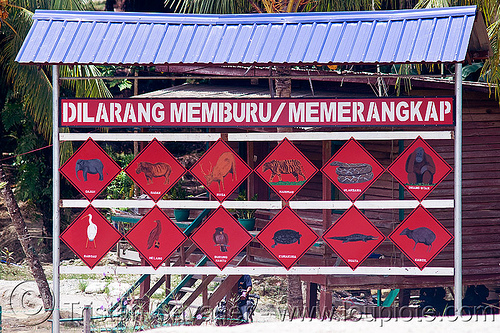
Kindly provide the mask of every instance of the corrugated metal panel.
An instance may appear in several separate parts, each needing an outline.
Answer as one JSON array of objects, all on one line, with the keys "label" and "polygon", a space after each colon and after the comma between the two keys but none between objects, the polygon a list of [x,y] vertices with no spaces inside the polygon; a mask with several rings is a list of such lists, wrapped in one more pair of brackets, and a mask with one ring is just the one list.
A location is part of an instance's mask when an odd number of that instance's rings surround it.
[{"label": "corrugated metal panel", "polygon": [[295,64],[455,62],[464,61],[471,36],[475,54],[487,54],[491,52],[490,44],[483,41],[488,38],[483,24],[474,24],[476,17],[476,6],[434,9],[389,11],[276,14],[206,15],[88,12],[50,11],[38,10],[33,17],[34,23],[16,59],[19,63],[65,64],[209,64],[258,64],[281,63]]}]

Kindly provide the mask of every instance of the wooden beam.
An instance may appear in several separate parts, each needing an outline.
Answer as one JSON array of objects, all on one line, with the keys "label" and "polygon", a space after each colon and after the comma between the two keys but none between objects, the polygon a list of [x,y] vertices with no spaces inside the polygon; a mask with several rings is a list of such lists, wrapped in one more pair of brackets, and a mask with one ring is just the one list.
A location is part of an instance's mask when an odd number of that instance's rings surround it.
[{"label": "wooden beam", "polygon": [[258,132],[246,133],[229,133],[225,134],[221,133],[60,133],[58,138],[62,141],[84,141],[90,138],[96,141],[135,141],[148,142],[155,138],[161,142],[171,141],[180,142],[185,142],[216,141],[227,134],[227,141],[282,141],[285,137],[292,141],[325,141],[339,140],[344,141],[348,140],[352,137],[358,140],[367,140],[371,141],[380,140],[412,140],[420,136],[425,140],[436,139],[443,139],[448,140],[453,139],[453,131],[447,131],[372,131],[370,132],[274,132],[262,133]]},{"label": "wooden beam", "polygon": [[[332,183],[323,173],[322,178],[322,201],[332,201],[331,189],[332,191]],[[322,161],[321,165],[325,165],[331,157],[332,151],[332,146],[331,141],[322,141]],[[323,221],[322,226],[322,230],[326,231],[330,227],[332,223],[331,209],[322,209],[322,219]],[[324,258],[331,257],[332,251],[329,246],[324,246]]]},{"label": "wooden beam", "polygon": [[321,286],[320,295],[320,301],[319,308],[321,313],[325,313],[325,311],[329,311],[332,309],[333,305],[333,301],[331,291],[330,291],[325,287],[327,286]]},{"label": "wooden beam", "polygon": [[[186,308],[194,302],[200,293],[204,293],[208,290],[206,288],[211,281],[217,276],[215,275],[207,275],[209,276],[204,276],[201,283],[191,294],[183,303],[183,306]],[[204,299],[203,304],[204,306],[207,302]],[[203,298],[205,298],[205,294],[204,296]]]},{"label": "wooden beam", "polygon": [[298,275],[340,275],[349,276],[362,275],[385,276],[396,276],[400,275],[407,276],[452,276],[454,271],[453,267],[427,267],[422,270],[416,267],[366,267],[362,266],[353,270],[349,267],[344,266],[338,267],[322,266],[310,267],[296,266],[287,270],[283,267],[278,266],[274,267],[251,266],[231,267],[227,267],[221,270],[217,267],[207,266],[172,266],[168,267],[164,266],[160,266],[156,270],[152,267],[148,266],[144,267],[138,266],[129,267],[125,266],[97,266],[92,269],[84,266],[60,266],[60,274],[135,274],[139,275],[146,274],[175,274],[184,275],[188,274],[209,275],[264,275],[268,274],[277,275],[289,275],[293,274]]},{"label": "wooden beam", "polygon": [[155,291],[165,282],[166,278],[167,275],[162,275],[160,279],[144,294],[145,297],[150,298]]},{"label": "wooden beam", "polygon": [[[409,200],[363,200],[353,203],[347,200],[337,201],[290,201],[289,206],[293,209],[335,209],[344,210],[350,208],[353,204],[360,209],[414,209],[420,204],[426,208],[453,208],[455,202],[451,199],[433,200],[424,200],[420,203],[416,200],[407,199]],[[214,201],[192,200],[159,200],[156,204],[159,208],[165,209],[172,208],[207,209],[216,209],[220,206],[230,209],[280,209],[284,207],[281,201],[225,201],[221,203]],[[156,203],[151,200],[115,200],[97,199],[92,201],[92,205],[96,208],[152,208]],[[63,199],[61,202],[61,208],[85,208],[91,203],[87,200],[81,199]]]},{"label": "wooden beam", "polygon": [[[238,281],[241,275],[230,275],[224,280],[214,292],[208,300],[207,305],[200,309],[202,311],[205,309],[214,309],[217,304],[222,298],[228,294],[228,293]],[[196,318],[193,325],[200,325],[205,319],[200,319]]]}]

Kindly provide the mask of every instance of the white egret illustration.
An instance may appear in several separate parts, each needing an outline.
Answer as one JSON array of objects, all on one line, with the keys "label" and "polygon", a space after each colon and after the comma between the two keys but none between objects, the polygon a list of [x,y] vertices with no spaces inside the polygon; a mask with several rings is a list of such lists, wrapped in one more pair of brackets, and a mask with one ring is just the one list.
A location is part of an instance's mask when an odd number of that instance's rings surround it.
[{"label": "white egret illustration", "polygon": [[95,238],[97,234],[97,225],[92,222],[92,215],[90,214],[86,215],[88,216],[89,220],[88,219],[89,224],[87,228],[87,237],[86,248],[88,248],[89,241],[94,243],[94,248],[96,248],[96,245]]}]

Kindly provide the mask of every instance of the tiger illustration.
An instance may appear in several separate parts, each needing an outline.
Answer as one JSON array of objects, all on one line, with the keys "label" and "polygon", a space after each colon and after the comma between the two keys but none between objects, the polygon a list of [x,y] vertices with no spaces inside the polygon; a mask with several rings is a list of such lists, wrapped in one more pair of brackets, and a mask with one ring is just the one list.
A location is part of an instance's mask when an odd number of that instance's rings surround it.
[{"label": "tiger illustration", "polygon": [[267,170],[271,170],[271,176],[269,181],[271,182],[275,176],[278,176],[279,181],[282,181],[282,174],[291,174],[295,177],[297,182],[299,180],[299,176],[302,176],[306,181],[306,177],[303,172],[303,168],[301,162],[295,159],[289,160],[271,160],[263,164],[262,168],[262,172],[266,172]]},{"label": "tiger illustration", "polygon": [[153,163],[142,161],[138,163],[136,170],[137,174],[144,172],[146,178],[147,184],[153,184],[153,177],[165,177],[164,185],[169,185],[169,178],[171,171],[171,166],[168,164],[163,162]]}]

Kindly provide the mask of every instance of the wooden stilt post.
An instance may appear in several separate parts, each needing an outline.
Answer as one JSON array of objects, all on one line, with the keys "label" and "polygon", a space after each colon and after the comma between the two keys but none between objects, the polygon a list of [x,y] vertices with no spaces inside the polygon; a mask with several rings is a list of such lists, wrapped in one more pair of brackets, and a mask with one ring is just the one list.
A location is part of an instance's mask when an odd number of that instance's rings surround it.
[{"label": "wooden stilt post", "polygon": [[89,305],[85,305],[83,309],[83,333],[90,333],[91,331],[91,306]]},{"label": "wooden stilt post", "polygon": [[[142,301],[141,308],[142,308],[142,312],[145,313],[149,311],[149,297],[144,297],[147,292],[149,291],[150,287],[151,277],[149,276],[145,278],[145,279],[140,285],[140,297]],[[141,258],[141,265],[144,266],[147,264],[145,259]]]},{"label": "wooden stilt post", "polygon": [[317,314],[318,288],[318,284],[316,283],[310,282],[312,283],[307,283],[307,290],[306,301],[308,312],[308,316],[311,318],[317,318]]}]

